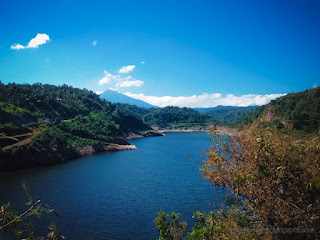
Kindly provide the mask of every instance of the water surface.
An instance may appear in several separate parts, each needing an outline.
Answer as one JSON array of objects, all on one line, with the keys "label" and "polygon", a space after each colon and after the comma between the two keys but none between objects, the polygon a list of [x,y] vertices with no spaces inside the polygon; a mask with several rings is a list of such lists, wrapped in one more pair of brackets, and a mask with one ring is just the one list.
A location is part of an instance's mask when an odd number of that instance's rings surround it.
[{"label": "water surface", "polygon": [[223,190],[213,189],[212,184],[201,177],[198,164],[189,160],[186,156],[190,155],[196,161],[200,160],[201,151],[208,148],[210,144],[208,140],[211,136],[206,133],[167,133],[165,137],[153,137],[130,141],[137,146],[139,150],[98,154],[60,165],[45,168],[26,170],[7,174],[1,173],[0,190],[0,204],[10,201],[20,210],[27,209],[23,205],[26,199],[20,184],[24,179],[29,185],[34,200],[40,199],[55,208],[63,218],[61,219],[55,218],[56,225],[67,239],[157,239],[159,235],[154,222],[157,212],[161,209],[167,212],[180,212],[182,220],[187,220],[190,228],[193,224],[192,214],[198,210],[207,211],[219,209],[218,199],[224,200],[225,194]]}]

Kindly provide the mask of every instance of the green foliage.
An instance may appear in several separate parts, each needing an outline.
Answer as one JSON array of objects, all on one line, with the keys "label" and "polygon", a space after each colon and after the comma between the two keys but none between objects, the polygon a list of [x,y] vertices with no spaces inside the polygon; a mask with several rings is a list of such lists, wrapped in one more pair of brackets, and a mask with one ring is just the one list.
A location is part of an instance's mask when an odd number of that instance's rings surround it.
[{"label": "green foliage", "polygon": [[123,135],[127,135],[130,133],[138,133],[138,134],[144,131],[152,130],[150,126],[142,121],[142,119],[138,116],[132,113],[132,112],[115,109],[115,111],[113,111],[112,115],[114,118],[116,123],[120,125],[120,131],[121,131]]},{"label": "green foliage", "polygon": [[[28,166],[46,165],[73,159],[79,157],[78,147],[90,146],[96,151],[103,151],[103,145],[116,141],[133,133],[139,133],[152,130],[142,119],[131,112],[120,110],[114,105],[104,100],[100,99],[98,95],[88,90],[82,90],[65,85],[59,86],[36,84],[31,85],[9,84],[0,84],[0,136],[4,136],[0,139],[0,169],[5,169],[20,168]],[[24,133],[24,136],[16,136]]]},{"label": "green foliage", "polygon": [[111,104],[108,102],[99,98],[99,96],[92,92],[85,89],[82,90],[65,85],[59,86],[55,86],[47,84],[41,84],[39,83],[31,85],[25,84],[24,85],[12,83],[5,85],[0,83],[0,102],[4,102],[1,107],[13,114],[20,113],[24,114],[29,112],[34,115],[53,116],[61,115],[67,118],[82,114],[84,115],[88,114],[94,110],[105,110],[110,108]]},{"label": "green foliage", "polygon": [[0,102],[0,108],[10,114],[30,114],[30,111],[27,110],[16,106],[15,105],[3,102]]},{"label": "green foliage", "polygon": [[252,123],[261,116],[264,111],[267,107],[269,105],[264,105],[252,110],[251,110],[240,117],[237,121],[235,125],[237,126],[248,125]]},{"label": "green foliage", "polygon": [[12,239],[12,238],[32,240],[55,240],[64,239],[64,237],[58,232],[53,220],[52,221],[49,227],[50,232],[48,233],[46,237],[38,236],[37,237],[31,222],[28,220],[32,216],[36,216],[40,217],[44,216],[51,217],[53,213],[59,217],[61,216],[53,209],[47,204],[43,203],[39,200],[33,202],[28,186],[23,182],[23,188],[29,200],[26,204],[29,208],[21,214],[17,214],[15,210],[11,207],[10,203],[4,204],[1,206],[0,215],[0,240],[3,236],[6,239]]},{"label": "green foliage", "polygon": [[[309,132],[319,133],[319,105],[320,87],[295,94],[291,94],[273,101],[269,104],[256,109],[246,114],[239,120],[238,124],[251,124],[251,126],[244,127],[239,134],[231,137],[220,136],[213,132],[212,146],[206,153],[207,158],[201,167],[203,177],[210,180],[214,187],[224,186],[231,190],[239,198],[227,200],[228,208],[217,212],[204,213],[196,212],[197,222],[192,230],[188,235],[188,239],[320,239],[320,233],[320,150],[319,136],[309,140],[300,139]],[[301,131],[300,138],[296,138],[296,131]]]},{"label": "green foliage", "polygon": [[[244,115],[238,120],[237,124],[238,126],[250,124],[258,120],[262,119],[262,121],[272,121],[277,120],[292,125],[293,130],[297,130],[302,132],[303,134],[308,133],[317,133],[320,123],[320,87],[310,89],[300,92],[287,94],[287,95],[276,99],[272,101],[268,104],[260,107]],[[277,124],[277,128],[281,127]]]},{"label": "green foliage", "polygon": [[237,107],[239,108],[233,107],[235,108],[227,109],[229,108],[223,109],[213,109],[209,111],[204,113],[204,114],[209,116],[213,118],[227,123],[231,123],[235,122],[239,119],[246,113],[253,110],[252,107]]},{"label": "green foliage", "polygon": [[168,129],[186,129],[203,130],[208,128],[208,125],[214,124],[219,125],[223,124],[223,122],[214,119],[207,115],[201,114],[197,111],[190,108],[171,107],[159,108],[151,108],[147,109],[138,107],[133,105],[119,103],[116,104],[117,108],[124,112],[128,114],[134,115],[139,118],[142,118],[145,124]]},{"label": "green foliage", "polygon": [[184,231],[187,226],[186,222],[179,222],[179,214],[171,213],[170,217],[168,222],[167,217],[164,212],[165,211],[161,211],[157,213],[159,214],[155,220],[156,226],[159,230],[160,234],[160,239],[167,240],[178,240],[182,238]]},{"label": "green foliage", "polygon": [[57,126],[61,129],[72,136],[101,141],[108,142],[112,141],[115,137],[120,137],[119,128],[120,126],[113,120],[112,116],[108,115],[104,112],[93,111],[89,115],[85,117],[80,115],[74,118],[67,121],[63,121]]},{"label": "green foliage", "polygon": [[[193,218],[194,216],[197,220],[191,231],[187,233],[187,239],[192,240],[209,240],[222,239],[226,240],[231,239],[271,239],[271,234],[260,231],[261,227],[260,225],[254,222],[254,216],[251,210],[242,204],[241,198],[231,198],[227,200],[227,207],[216,212],[203,212],[199,211],[194,213]],[[163,211],[160,211],[155,221],[160,233],[160,239],[184,239],[183,237],[187,224],[184,222],[178,222],[178,214],[171,213],[170,221],[167,220]],[[173,235],[173,230],[178,230],[179,234]]]},{"label": "green foliage", "polygon": [[32,198],[29,187],[26,185],[26,182],[23,182],[22,185],[24,191],[29,201],[29,202],[26,203],[26,205],[31,205],[32,203]]},{"label": "green foliage", "polygon": [[143,116],[143,121],[150,125],[166,128],[167,127],[172,127],[180,125],[181,126],[202,126],[206,127],[210,124],[217,124],[218,122],[210,117],[202,114],[190,108],[168,107],[163,108],[156,108],[150,109],[148,113]]},{"label": "green foliage", "polygon": [[132,105],[124,103],[117,103],[115,104],[118,109],[124,112],[131,113],[141,118],[145,115],[151,111],[152,111],[152,109],[148,109],[136,106],[137,105]]},{"label": "green foliage", "polygon": [[147,114],[143,116],[143,120],[147,123],[151,124],[152,125],[162,124],[175,123],[202,123],[207,122],[210,118],[207,116],[199,114],[197,111],[189,108],[170,107],[166,107],[164,108],[154,109],[154,110]]},{"label": "green foliage", "polygon": [[216,186],[226,186],[236,194],[243,197],[247,205],[251,207],[254,212],[258,214],[260,223],[266,228],[282,228],[313,229],[314,232],[307,234],[302,232],[296,233],[294,238],[289,234],[285,235],[280,233],[274,235],[283,239],[298,239],[302,238],[311,239],[318,238],[320,233],[318,216],[320,211],[320,148],[319,138],[306,141],[298,140],[290,135],[283,136],[265,129],[257,129],[246,129],[240,136],[234,137],[230,137],[228,141],[220,136],[214,136],[214,144],[207,153],[207,159],[202,167],[203,177],[208,179]]}]

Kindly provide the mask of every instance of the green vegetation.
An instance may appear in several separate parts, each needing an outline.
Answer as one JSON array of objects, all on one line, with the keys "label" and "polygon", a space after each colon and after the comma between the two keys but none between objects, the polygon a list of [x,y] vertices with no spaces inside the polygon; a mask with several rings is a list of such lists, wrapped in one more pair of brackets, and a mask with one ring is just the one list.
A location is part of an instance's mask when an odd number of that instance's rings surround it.
[{"label": "green vegetation", "polygon": [[116,103],[117,108],[120,109],[125,112],[129,112],[141,118],[145,115],[151,111],[152,111],[152,109],[148,109],[136,106],[137,105],[132,105],[124,103]]},{"label": "green vegetation", "polygon": [[251,124],[257,119],[261,116],[265,109],[266,109],[267,105],[263,105],[241,116],[238,120],[234,125],[237,126],[247,125]]},{"label": "green vegetation", "polygon": [[316,87],[318,88],[311,89],[296,93],[291,93],[279,98],[272,101],[268,104],[260,107],[244,115],[238,120],[237,124],[238,126],[250,124],[254,122],[258,122],[269,123],[264,126],[268,126],[275,125],[279,129],[283,128],[286,125],[291,125],[293,130],[297,131],[302,134],[309,133],[313,133],[317,132],[320,124],[320,87]]},{"label": "green vegetation", "polygon": [[210,117],[203,115],[200,114],[195,110],[188,108],[170,107],[166,107],[164,108],[154,109],[147,114],[143,116],[143,121],[151,125],[155,125],[163,127],[170,125],[168,124],[185,123],[199,123],[201,124],[206,123],[213,119],[210,118]]},{"label": "green vegetation", "polygon": [[[206,158],[201,167],[203,177],[211,181],[214,187],[228,187],[238,198],[238,204],[232,206],[228,204],[227,208],[222,208],[220,212],[196,213],[197,222],[192,231],[188,233],[188,239],[296,239],[319,239],[320,235],[319,221],[320,205],[320,143],[319,138],[297,142],[297,139],[289,135],[284,136],[266,129],[251,129],[247,128],[240,136],[226,138],[221,136],[213,135],[213,144],[207,152]],[[172,219],[177,219],[177,215],[168,222],[160,211],[156,223],[160,233],[161,239],[183,239],[183,233],[174,234],[176,227],[172,227]],[[187,225],[176,221],[173,226]],[[167,226],[167,231],[163,230],[163,226]]]},{"label": "green vegetation", "polygon": [[[227,198],[227,207],[215,212],[203,212],[199,211],[194,213],[193,217],[197,219],[191,231],[187,233],[187,239],[192,240],[212,240],[219,239],[223,240],[236,239],[241,239],[245,240],[250,239],[271,239],[271,234],[266,231],[260,224],[256,223],[252,226],[253,212],[248,207],[244,206],[239,198]],[[179,240],[184,239],[187,222],[179,222],[179,214],[173,213],[168,218],[163,211],[159,211],[156,219],[155,220],[156,226],[159,230],[160,235],[160,239],[167,240]]]},{"label": "green vegetation", "polygon": [[[215,239],[320,239],[320,164],[319,113],[320,87],[298,93],[293,93],[275,100],[244,115],[237,124],[243,127],[237,136],[219,137],[213,129],[212,145],[208,150],[201,166],[202,176],[213,183],[214,187],[227,187],[235,196],[234,205],[227,201],[227,207],[218,212],[196,213],[197,222],[191,232],[186,235],[188,239],[210,240]],[[161,239],[183,239],[186,223],[178,221],[178,216],[173,214],[168,222],[163,212],[159,212],[155,225],[159,228]],[[312,134],[312,138],[305,138],[308,134]],[[183,229],[179,228],[176,226],[183,226]],[[243,126],[246,123],[250,125]]]},{"label": "green vegetation", "polygon": [[[29,207],[24,213],[18,214],[12,207],[9,203],[5,204],[1,206],[0,217],[0,239],[13,239],[40,240],[55,240],[64,239],[64,237],[58,232],[53,220],[52,215],[54,214],[61,218],[61,216],[52,208],[49,205],[38,200],[35,202],[32,201],[32,197],[28,188],[25,183],[22,184],[23,188],[29,201],[24,204]],[[48,226],[49,232],[45,237],[37,235],[32,224],[29,220],[33,216],[43,217],[45,216],[51,218],[51,223],[49,227]]]},{"label": "green vegetation", "polygon": [[190,108],[171,107],[159,108],[151,108],[147,109],[138,107],[133,105],[123,104],[117,104],[117,107],[122,110],[134,114],[138,117],[142,118],[145,123],[149,125],[161,128],[170,129],[184,129],[203,130],[208,129],[208,126],[211,125],[223,124],[223,121],[218,121],[206,115],[201,114],[197,111]]},{"label": "green vegetation", "polygon": [[236,107],[232,108],[229,108],[213,109],[204,113],[205,114],[213,118],[227,123],[231,123],[235,122],[242,116],[246,113],[253,110],[253,108],[251,107]]},{"label": "green vegetation", "polygon": [[65,118],[70,118],[79,115],[86,115],[95,110],[99,110],[104,111],[112,107],[110,103],[99,98],[99,96],[92,92],[85,89],[81,90],[67,85],[57,86],[46,84],[40,84],[40,83],[31,85],[25,84],[22,85],[13,83],[7,85],[0,83],[0,95],[1,109],[11,114],[23,113],[21,114],[29,113],[36,116],[45,116],[49,118],[53,116],[62,116]]},{"label": "green vegetation", "polygon": [[3,102],[0,102],[0,108],[4,111],[10,114],[31,114],[30,111],[27,110],[16,106],[15,105]]},{"label": "green vegetation", "polygon": [[128,111],[120,110],[114,105],[104,100],[100,99],[98,95],[90,91],[77,89],[64,85],[60,87],[40,84],[28,85],[11,84],[5,85],[0,83],[0,158],[0,170],[13,169],[33,166],[53,164],[77,158],[81,155],[78,150],[79,147],[91,146],[94,148],[93,152],[99,151],[103,151],[103,147],[110,143],[115,143],[128,144],[122,138],[133,133],[138,134],[153,130],[142,121],[140,117]]}]

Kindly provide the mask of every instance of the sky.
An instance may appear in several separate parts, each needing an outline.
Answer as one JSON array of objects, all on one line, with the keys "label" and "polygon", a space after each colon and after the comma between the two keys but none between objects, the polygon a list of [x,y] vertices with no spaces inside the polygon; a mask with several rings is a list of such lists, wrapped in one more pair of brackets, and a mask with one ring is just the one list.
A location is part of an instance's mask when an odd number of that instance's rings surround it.
[{"label": "sky", "polygon": [[85,88],[98,93],[111,89],[160,107],[169,105],[193,107],[213,107],[219,105],[244,106],[265,104],[274,99],[287,93],[300,91],[320,85],[320,2],[316,0],[259,0],[210,0],[206,1],[170,0],[155,1],[151,0],[77,1],[44,0],[40,1],[12,1],[2,0],[0,10],[0,82],[5,83],[38,83],[58,85],[66,84],[79,88]]}]

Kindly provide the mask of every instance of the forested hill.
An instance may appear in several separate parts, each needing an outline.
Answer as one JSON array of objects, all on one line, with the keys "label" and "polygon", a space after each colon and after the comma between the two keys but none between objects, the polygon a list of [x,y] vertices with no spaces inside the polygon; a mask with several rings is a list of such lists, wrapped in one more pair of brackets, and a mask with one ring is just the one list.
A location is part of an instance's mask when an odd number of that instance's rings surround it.
[{"label": "forested hill", "polygon": [[[53,115],[59,115],[67,117],[73,117],[80,114],[84,115],[89,113],[94,110],[106,110],[111,108],[111,104],[107,101],[103,101],[94,93],[83,88],[83,90],[66,85],[60,86],[56,86],[47,84],[43,85],[44,84],[22,85],[13,83],[11,84],[0,84],[0,102],[7,103],[12,105],[8,113],[19,113],[35,115],[44,115],[48,116]],[[13,110],[17,107],[22,108],[19,110]]]},{"label": "forested hill", "polygon": [[203,130],[207,129],[211,125],[224,124],[224,122],[203,114],[201,114],[197,111],[193,109],[184,107],[185,108],[175,107],[171,106],[162,108],[151,108],[147,109],[138,107],[134,105],[124,104],[117,104],[118,108],[126,112],[130,112],[138,117],[141,117],[146,124],[157,127],[169,130],[179,129],[181,130],[186,129],[199,130]]},{"label": "forested hill", "polygon": [[75,158],[79,156],[78,148],[90,146],[96,149],[100,149],[110,143],[123,142],[123,137],[133,133],[142,134],[152,130],[149,126],[142,121],[141,118],[127,112],[119,110],[116,106],[107,101],[102,99],[97,95],[91,91],[78,89],[65,85],[59,86],[36,84],[31,85],[9,84],[0,84],[0,169],[13,168],[17,168],[36,165],[46,165]]},{"label": "forested hill", "polygon": [[0,83],[0,123],[5,124],[3,123],[13,122],[19,125],[19,121],[23,123],[38,121],[39,119],[48,120],[59,120],[70,119],[79,116],[87,116],[93,112],[104,115],[116,124],[122,124],[119,128],[122,133],[126,133],[129,127],[134,131],[132,124],[136,124],[137,130],[148,128],[140,119],[123,111],[119,111],[116,106],[107,101],[102,99],[96,94],[91,91],[84,89],[83,90],[66,85],[60,86],[37,84],[30,85],[10,84],[5,85]]},{"label": "forested hill", "polygon": [[238,120],[237,125],[245,125],[250,124],[254,122],[258,122],[263,123],[264,126],[275,126],[280,130],[286,126],[291,126],[295,130],[301,131],[307,133],[315,133],[319,131],[320,117],[320,87],[306,90],[296,93],[291,93],[284,96],[271,101],[269,104],[262,106],[244,115]]},{"label": "forested hill", "polygon": [[195,110],[194,110],[190,108],[183,107],[185,108],[175,107],[170,106],[164,108],[158,109],[154,109],[147,114],[143,116],[143,120],[147,123],[153,125],[157,125],[173,123],[204,123],[212,119],[208,116],[200,114]]},{"label": "forested hill", "polygon": [[207,111],[206,111],[203,109],[194,109],[213,118],[228,123],[236,122],[238,119],[246,113],[256,108],[257,106],[242,107],[238,107],[226,106],[225,107],[221,106],[217,106],[216,108],[212,108]]}]

